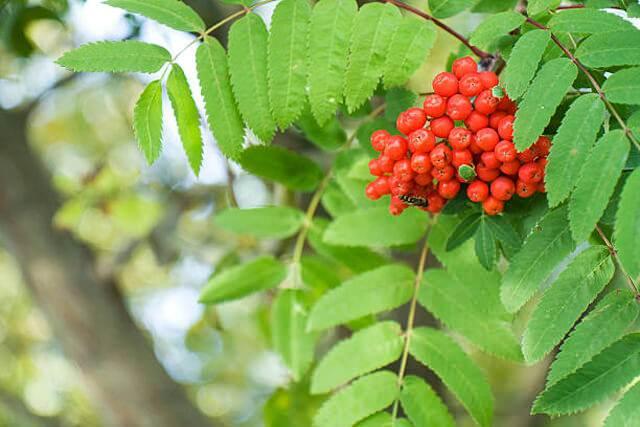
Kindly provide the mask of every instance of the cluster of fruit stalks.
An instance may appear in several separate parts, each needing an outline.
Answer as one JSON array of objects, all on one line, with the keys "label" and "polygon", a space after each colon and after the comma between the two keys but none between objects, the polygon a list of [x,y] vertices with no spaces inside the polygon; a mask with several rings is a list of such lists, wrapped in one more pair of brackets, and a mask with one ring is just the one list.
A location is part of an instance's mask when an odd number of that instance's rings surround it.
[{"label": "cluster of fruit stalks", "polygon": [[505,203],[516,194],[524,199],[545,190],[543,178],[551,141],[542,135],[533,146],[522,152],[518,153],[512,141],[514,116],[518,106],[506,96],[497,97],[499,80],[496,74],[489,71],[479,72],[477,63],[470,56],[453,61],[452,72],[442,72],[435,77],[432,83],[434,93],[427,95],[422,108],[410,108],[397,116],[396,128],[407,137],[391,134],[384,130],[376,130],[371,137],[371,144],[380,155],[369,163],[370,172],[377,178],[366,187],[366,196],[374,201],[385,195],[391,194],[390,213],[397,216],[411,205],[433,213],[441,211],[447,201],[456,197],[460,191],[465,191],[469,200],[481,204],[487,215],[495,215],[503,211]]}]

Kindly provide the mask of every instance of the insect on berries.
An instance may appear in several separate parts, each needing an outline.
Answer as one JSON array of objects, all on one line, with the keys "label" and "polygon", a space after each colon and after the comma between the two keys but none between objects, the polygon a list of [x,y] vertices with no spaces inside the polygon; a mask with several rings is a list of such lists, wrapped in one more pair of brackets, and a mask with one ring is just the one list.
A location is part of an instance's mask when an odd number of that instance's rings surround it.
[{"label": "insect on berries", "polygon": [[415,207],[433,213],[439,213],[447,202],[462,193],[470,202],[481,204],[487,215],[497,215],[503,211],[506,203],[514,197],[527,198],[544,191],[544,174],[551,141],[542,135],[534,145],[522,152],[517,152],[513,140],[513,126],[517,105],[506,96],[496,97],[493,90],[499,83],[498,75],[489,71],[479,71],[476,63],[470,56],[453,61],[451,72],[441,72],[432,81],[433,93],[426,96],[421,108],[413,106],[397,115],[396,126],[400,134],[392,135],[385,130],[376,130],[371,136],[371,145],[380,155],[369,162],[369,171],[376,179],[365,188],[366,196],[374,200],[390,194],[390,213],[398,216],[408,207]]}]

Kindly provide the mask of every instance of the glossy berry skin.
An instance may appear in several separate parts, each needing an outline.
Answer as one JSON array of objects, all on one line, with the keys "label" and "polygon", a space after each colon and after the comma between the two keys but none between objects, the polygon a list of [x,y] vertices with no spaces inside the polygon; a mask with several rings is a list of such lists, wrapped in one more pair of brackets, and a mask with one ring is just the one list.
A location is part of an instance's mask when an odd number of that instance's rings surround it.
[{"label": "glossy berry skin", "polygon": [[477,65],[473,58],[469,56],[465,56],[457,59],[453,61],[452,66],[452,71],[455,76],[459,79],[468,74],[475,73],[477,72]]},{"label": "glossy berry skin", "polygon": [[464,122],[467,128],[473,132],[477,132],[482,129],[487,127],[489,125],[489,121],[488,116],[485,115],[473,110],[467,117]]},{"label": "glossy berry skin", "polygon": [[500,100],[500,101],[497,107],[497,110],[506,112],[507,114],[511,115],[515,114],[515,112],[517,108],[516,104],[512,101],[506,96]]},{"label": "glossy berry skin", "polygon": [[512,161],[503,163],[500,168],[500,171],[506,175],[508,175],[513,176],[517,174],[521,164],[517,159]]},{"label": "glossy berry skin", "polygon": [[490,113],[489,120],[489,126],[497,131],[499,124],[500,120],[506,116],[507,116],[506,112],[498,111],[491,114]]},{"label": "glossy berry skin", "polygon": [[469,97],[473,97],[478,95],[481,91],[485,89],[478,73],[471,73],[463,76],[459,81],[459,92],[463,95]]},{"label": "glossy berry skin", "polygon": [[443,168],[448,165],[451,161],[452,157],[452,153],[451,149],[444,144],[439,144],[431,151],[430,156],[432,165],[437,168]]},{"label": "glossy berry skin", "polygon": [[496,73],[489,71],[479,72],[479,77],[481,81],[484,88],[487,89],[491,89],[498,85],[499,81],[499,79]]},{"label": "glossy berry skin", "polygon": [[484,151],[494,151],[495,148],[499,141],[499,137],[498,133],[494,130],[490,128],[482,129],[476,133],[476,144]]},{"label": "glossy berry skin", "polygon": [[438,183],[438,194],[446,199],[451,199],[455,198],[459,191],[460,191],[461,185],[457,180],[450,180],[448,181],[442,181]]},{"label": "glossy berry skin", "polygon": [[408,137],[408,146],[409,150],[413,153],[426,153],[430,151],[435,147],[436,143],[436,137],[433,132],[427,129],[421,129],[414,130]]},{"label": "glossy berry skin", "polygon": [[378,194],[376,190],[373,182],[371,183],[370,183],[366,186],[365,191],[366,197],[370,199],[371,200],[376,200],[380,198],[381,196],[382,195]]},{"label": "glossy berry skin", "polygon": [[419,108],[410,108],[399,115],[396,121],[396,126],[399,131],[404,134],[407,135],[416,130],[422,128],[425,124],[427,119],[426,114],[423,109]]},{"label": "glossy berry skin", "polygon": [[399,160],[405,157],[407,153],[408,147],[407,141],[403,138],[399,136],[393,136],[389,138],[389,139],[385,148],[384,154],[393,160]]},{"label": "glossy berry skin", "polygon": [[446,110],[447,103],[445,98],[437,94],[429,94],[425,99],[423,104],[423,108],[425,112],[429,117],[436,118],[443,116],[445,114]]},{"label": "glossy berry skin", "polygon": [[488,198],[489,194],[489,186],[484,182],[479,180],[475,180],[468,185],[467,192],[467,197],[473,202],[477,203],[482,202]]},{"label": "glossy berry skin", "polygon": [[414,178],[414,182],[419,185],[424,187],[429,185],[432,183],[433,179],[431,173],[426,173],[422,174],[417,174]]},{"label": "glossy berry skin", "polygon": [[537,184],[527,183],[519,179],[518,179],[516,183],[516,193],[519,197],[523,198],[527,198],[532,196],[536,193],[537,189]]},{"label": "glossy berry skin", "polygon": [[546,168],[547,163],[548,161],[546,157],[541,157],[543,158],[539,158],[536,162],[537,165],[541,168],[543,176],[544,176]]},{"label": "glossy berry skin", "polygon": [[386,176],[382,176],[374,180],[372,184],[378,195],[382,196],[390,193],[390,189],[389,178],[385,177]]},{"label": "glossy berry skin", "polygon": [[500,176],[500,170],[498,169],[490,168],[485,165],[481,163],[476,166],[476,172],[479,179],[486,182],[490,182],[494,180]]},{"label": "glossy berry skin", "polygon": [[498,133],[502,139],[511,141],[513,138],[513,131],[514,115],[507,115],[500,120],[498,127]]},{"label": "glossy berry skin", "polygon": [[494,151],[485,151],[487,152],[483,152],[480,156],[480,160],[486,167],[494,169],[499,169],[502,164],[501,162],[497,160],[496,156]]},{"label": "glossy berry skin", "polygon": [[450,165],[448,165],[443,168],[435,168],[431,171],[432,177],[440,182],[443,181],[447,181],[452,180],[455,175],[455,168]]},{"label": "glossy berry skin", "polygon": [[481,154],[484,150],[479,146],[478,146],[477,142],[476,135],[473,135],[471,142],[469,146],[470,151],[475,155]]},{"label": "glossy berry skin", "polygon": [[454,150],[463,150],[468,148],[471,142],[472,137],[472,133],[470,130],[458,127],[455,127],[449,134],[448,139],[449,143]]},{"label": "glossy berry skin", "polygon": [[431,192],[427,197],[428,205],[427,210],[432,213],[439,213],[443,208],[446,201],[443,197],[436,192]]},{"label": "glossy berry skin", "polygon": [[389,212],[394,216],[400,215],[406,209],[407,205],[401,200],[396,196],[392,196],[390,205],[389,206]]},{"label": "glossy berry skin", "polygon": [[542,181],[543,177],[543,170],[538,164],[534,162],[530,162],[523,165],[519,168],[518,173],[518,178],[522,181],[526,183],[532,184],[536,184]]},{"label": "glossy berry skin", "polygon": [[535,144],[535,151],[541,156],[546,156],[550,153],[551,141],[550,139],[544,136],[540,136],[542,137],[539,137]]},{"label": "glossy berry skin", "polygon": [[523,163],[528,163],[534,161],[537,155],[531,148],[529,148],[517,154],[517,157],[519,161]]},{"label": "glossy berry skin", "polygon": [[493,96],[491,90],[484,90],[477,96],[474,102],[475,110],[482,114],[487,115],[494,113],[496,110],[500,101],[499,99]]},{"label": "glossy berry skin", "polygon": [[390,173],[393,171],[393,167],[395,162],[388,156],[383,154],[377,159],[378,161],[378,165],[383,173]]},{"label": "glossy berry skin", "polygon": [[516,190],[514,182],[510,179],[504,176],[500,176],[491,183],[490,190],[492,196],[497,199],[502,201],[506,201],[511,199]]},{"label": "glossy berry skin", "polygon": [[378,159],[373,159],[369,161],[368,165],[371,175],[376,176],[380,176],[384,173],[381,168]]},{"label": "glossy berry skin", "polygon": [[454,150],[452,153],[452,159],[451,164],[456,168],[466,164],[467,165],[473,165],[473,156],[470,150]]},{"label": "glossy berry skin", "polygon": [[413,188],[413,182],[406,182],[401,180],[395,175],[389,178],[390,193],[395,196],[404,195],[408,194]]},{"label": "glossy berry skin", "polygon": [[430,128],[434,135],[440,138],[447,138],[449,134],[455,125],[452,119],[446,116],[444,116],[432,120],[430,124]]},{"label": "glossy berry skin", "polygon": [[410,160],[405,158],[396,162],[393,168],[393,175],[399,179],[404,182],[409,182],[413,180],[415,174],[411,167],[411,163]]},{"label": "glossy berry skin", "polygon": [[503,140],[496,145],[494,150],[495,154],[497,160],[504,163],[514,161],[517,157],[517,152],[515,147],[513,143],[509,141]]},{"label": "glossy berry skin", "polygon": [[458,80],[453,73],[445,72],[441,72],[433,79],[432,86],[435,93],[443,97],[449,97],[454,95],[458,93]]},{"label": "glossy berry skin", "polygon": [[384,151],[387,142],[391,135],[390,135],[388,131],[384,130],[377,130],[371,134],[370,140],[371,144],[375,151],[381,152]]},{"label": "glossy berry skin", "polygon": [[465,120],[469,115],[473,109],[473,106],[467,97],[459,94],[455,94],[448,99],[447,103],[447,107],[446,114],[453,120]]},{"label": "glossy berry skin", "polygon": [[432,165],[430,157],[428,153],[414,153],[411,158],[410,162],[412,170],[418,174],[426,174],[432,170]]},{"label": "glossy berry skin", "polygon": [[492,216],[496,215],[500,213],[504,210],[504,201],[499,200],[492,196],[490,196],[482,203],[484,211],[487,215]]}]

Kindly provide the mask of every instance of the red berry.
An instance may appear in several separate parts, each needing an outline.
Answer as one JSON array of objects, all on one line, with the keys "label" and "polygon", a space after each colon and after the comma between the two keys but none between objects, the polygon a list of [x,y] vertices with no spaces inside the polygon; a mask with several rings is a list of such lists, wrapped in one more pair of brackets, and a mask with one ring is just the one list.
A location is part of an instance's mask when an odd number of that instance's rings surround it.
[{"label": "red berry", "polygon": [[494,151],[486,151],[481,154],[480,158],[482,162],[486,167],[494,169],[499,169],[502,164],[496,157],[496,155]]},{"label": "red berry", "polygon": [[378,164],[380,168],[383,173],[390,173],[393,171],[393,167],[395,162],[388,156],[383,154],[379,156],[378,160]]},{"label": "red berry", "polygon": [[411,167],[411,163],[409,159],[405,158],[406,159],[398,160],[395,164],[393,170],[393,175],[397,177],[402,181],[409,182],[413,180],[415,174]]},{"label": "red berry", "polygon": [[404,134],[408,135],[412,132],[423,127],[425,124],[427,119],[424,110],[420,108],[414,107],[407,110],[403,112],[397,117],[396,124],[397,129]]},{"label": "red berry", "polygon": [[447,72],[442,72],[436,75],[432,83],[433,90],[437,94],[444,97],[450,97],[458,92],[458,80],[454,74]]},{"label": "red berry", "polygon": [[513,115],[517,109],[517,105],[506,96],[499,101],[499,102],[497,109],[501,111],[507,112],[507,114]]},{"label": "red berry", "polygon": [[544,182],[540,182],[537,187],[537,191],[542,193],[546,193],[546,189],[545,184]]},{"label": "red berry", "polygon": [[472,135],[472,136],[469,148],[471,152],[475,155],[479,154],[483,152],[482,148],[477,144],[477,139],[476,135]]},{"label": "red berry", "polygon": [[437,168],[443,168],[448,165],[451,161],[452,157],[452,153],[450,148],[449,148],[444,144],[439,144],[431,151],[430,156],[432,165]]},{"label": "red berry", "polygon": [[376,200],[380,198],[382,196],[381,195],[377,193],[374,183],[373,181],[372,183],[370,183],[366,186],[365,191],[366,197],[372,200]]},{"label": "red berry", "polygon": [[444,115],[446,111],[446,99],[441,96],[437,94],[429,94],[425,99],[423,105],[424,110],[427,115],[434,118],[440,117]]},{"label": "red berry", "polygon": [[435,147],[436,141],[436,137],[433,132],[427,129],[420,128],[414,131],[408,137],[408,146],[409,150],[413,153],[426,153],[430,151]]},{"label": "red berry", "polygon": [[466,57],[459,58],[453,61],[452,66],[452,71],[455,76],[459,79],[468,74],[477,72],[477,65],[473,58],[469,56],[464,56]]},{"label": "red berry", "polygon": [[523,163],[528,163],[534,161],[536,157],[536,152],[530,148],[529,148],[517,154],[517,158]]},{"label": "red berry", "polygon": [[520,180],[526,183],[532,184],[536,184],[542,181],[543,177],[542,169],[539,165],[534,162],[524,164],[520,167],[518,172],[518,176]]},{"label": "red berry", "polygon": [[467,118],[473,109],[473,106],[467,97],[459,94],[455,94],[448,99],[447,104],[447,110],[446,112],[449,117],[454,120],[463,120]]},{"label": "red berry", "polygon": [[513,181],[507,177],[501,176],[496,179],[491,183],[490,190],[492,196],[499,200],[506,201],[512,198],[512,197],[515,192],[515,185]]},{"label": "red berry", "polygon": [[484,182],[479,180],[475,180],[470,183],[467,189],[467,197],[473,202],[483,202],[489,195],[489,186]]},{"label": "red berry", "polygon": [[507,140],[513,140],[513,129],[514,115],[507,115],[500,120],[498,126],[498,132],[501,138]]},{"label": "red berry", "polygon": [[498,143],[499,139],[498,133],[494,130],[490,128],[485,128],[480,130],[476,134],[476,143],[482,150],[487,151],[493,151]]},{"label": "red berry", "polygon": [[385,130],[377,130],[371,134],[370,141],[372,146],[376,151],[381,152],[383,151],[390,136],[389,132]]},{"label": "red berry", "polygon": [[548,161],[546,157],[542,157],[537,160],[536,163],[541,169],[543,174],[544,175]]},{"label": "red berry", "polygon": [[390,193],[390,189],[389,178],[385,176],[381,176],[376,179],[372,183],[378,195],[385,195]]},{"label": "red berry", "polygon": [[537,189],[537,184],[527,183],[519,179],[518,179],[516,183],[516,192],[521,198],[526,198],[530,197],[536,193]]},{"label": "red berry", "polygon": [[464,122],[468,129],[474,132],[476,132],[482,129],[487,127],[489,124],[489,120],[487,116],[478,112],[473,110],[465,120]]},{"label": "red berry", "polygon": [[412,170],[418,174],[425,174],[431,171],[432,166],[429,154],[420,152],[418,153],[414,153],[411,158],[410,162]]},{"label": "red berry", "polygon": [[380,176],[384,173],[381,168],[378,159],[373,159],[369,161],[368,165],[370,173],[375,176]]},{"label": "red berry", "polygon": [[490,182],[494,180],[500,176],[500,170],[498,169],[490,168],[485,165],[481,163],[476,166],[476,172],[479,179],[486,182]]},{"label": "red berry", "polygon": [[459,92],[463,95],[470,97],[477,96],[481,91],[485,89],[478,73],[472,73],[464,75],[460,80],[459,83]]},{"label": "red berry", "polygon": [[535,145],[537,154],[538,152],[540,156],[546,156],[549,154],[551,146],[551,140],[548,138],[544,136],[540,136],[536,142]]},{"label": "red berry", "polygon": [[466,149],[467,150],[454,150],[452,154],[452,159],[451,164],[457,168],[463,165],[473,165],[473,156],[470,150]]},{"label": "red berry", "polygon": [[518,159],[508,162],[504,162],[500,168],[500,171],[507,175],[508,175],[512,176],[517,174],[521,164]]},{"label": "red berry", "polygon": [[433,179],[432,175],[429,173],[425,173],[421,174],[417,174],[414,178],[415,183],[421,186],[427,186],[432,183]]},{"label": "red berry", "polygon": [[463,150],[469,147],[470,143],[471,143],[472,133],[467,129],[456,127],[449,132],[448,140],[451,146],[455,150]]},{"label": "red berry", "polygon": [[479,75],[481,81],[485,89],[491,89],[499,84],[499,79],[496,73],[489,71],[483,71],[485,72],[480,72]]},{"label": "red berry", "polygon": [[490,196],[483,202],[483,209],[488,215],[493,216],[498,214],[503,211],[504,207],[504,202],[495,198],[496,197]]},{"label": "red berry", "polygon": [[437,213],[441,211],[445,204],[446,200],[436,192],[431,192],[427,197],[428,205],[427,210],[432,213]]},{"label": "red berry", "polygon": [[403,181],[398,177],[394,175],[389,178],[388,179],[391,194],[396,196],[409,194],[413,187],[413,182],[407,182]]},{"label": "red berry", "polygon": [[517,152],[515,147],[512,142],[503,140],[498,143],[495,147],[494,151],[496,156],[496,159],[501,162],[509,162],[515,160],[517,157]]},{"label": "red berry", "polygon": [[455,169],[450,165],[448,165],[443,168],[436,168],[431,171],[432,178],[440,181],[448,181],[452,179],[455,175]]},{"label": "red berry", "polygon": [[391,158],[393,160],[399,160],[406,157],[408,146],[407,141],[403,138],[399,136],[391,136],[389,139],[385,148],[384,154]]},{"label": "red berry", "polygon": [[460,190],[461,186],[460,182],[456,180],[451,180],[447,181],[442,181],[438,183],[438,192],[443,198],[448,199],[453,199],[457,195]]},{"label": "red berry", "polygon": [[401,200],[396,196],[392,196],[391,201],[389,207],[389,211],[392,215],[396,216],[401,214],[407,207],[407,205]]},{"label": "red berry", "polygon": [[489,117],[489,126],[494,129],[497,130],[499,125],[500,120],[507,115],[505,112],[500,111],[492,113]]},{"label": "red berry", "polygon": [[433,119],[430,124],[430,128],[434,135],[441,138],[447,138],[449,134],[454,127],[454,123],[452,119],[446,116]]},{"label": "red berry", "polygon": [[493,96],[491,90],[484,90],[477,96],[474,102],[475,109],[479,112],[483,114],[488,115],[494,113],[499,103],[499,99]]}]

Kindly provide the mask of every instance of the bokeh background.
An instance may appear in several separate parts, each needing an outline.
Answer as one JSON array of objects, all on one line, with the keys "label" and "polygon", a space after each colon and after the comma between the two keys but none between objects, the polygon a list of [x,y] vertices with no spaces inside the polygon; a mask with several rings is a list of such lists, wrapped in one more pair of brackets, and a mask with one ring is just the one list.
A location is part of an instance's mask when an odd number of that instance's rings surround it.
[{"label": "bokeh background", "polygon": [[[71,75],[52,62],[63,52],[85,42],[131,38],[162,44],[175,54],[194,37],[102,4],[100,0],[0,0],[0,426],[179,426],[310,427],[309,415],[322,399],[308,396],[304,385],[289,386],[287,373],[275,354],[269,351],[268,295],[258,295],[211,308],[197,303],[200,290],[219,265],[229,265],[261,253],[286,254],[292,242],[260,242],[227,234],[213,225],[211,217],[234,197],[240,208],[282,203],[305,205],[305,198],[251,176],[223,159],[205,127],[205,160],[200,177],[194,178],[178,141],[175,122],[165,101],[164,151],[158,162],[149,168],[135,145],[131,123],[133,106],[142,88],[154,75]],[[555,420],[528,416],[529,404],[543,385],[545,366],[526,368],[476,355],[490,376],[497,401],[496,426],[596,426],[612,403],[607,402],[585,415]],[[448,35],[441,33],[431,58],[409,84],[414,91],[426,91],[426,84],[458,47]],[[214,0],[187,0],[210,25],[239,7]],[[275,142],[300,150],[322,163],[324,155],[294,131],[278,136]],[[339,281],[343,271],[329,260],[313,256],[304,261]],[[465,34],[479,22],[478,15],[467,13],[450,23]],[[193,48],[178,59],[196,89]],[[461,416],[461,425],[472,425],[450,395],[444,397]],[[257,9],[268,23],[273,5]],[[214,33],[224,42],[228,26]],[[421,322],[432,322],[423,312]],[[401,311],[390,316],[406,318]]]}]

